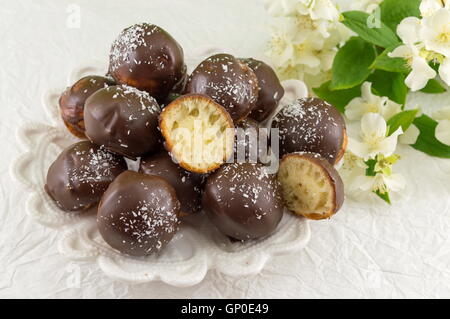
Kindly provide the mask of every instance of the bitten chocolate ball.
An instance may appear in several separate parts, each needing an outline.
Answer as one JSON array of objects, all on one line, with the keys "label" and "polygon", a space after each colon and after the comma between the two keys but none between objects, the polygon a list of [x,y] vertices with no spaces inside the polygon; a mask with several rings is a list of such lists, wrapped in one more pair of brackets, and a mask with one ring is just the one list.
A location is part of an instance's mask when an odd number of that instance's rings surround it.
[{"label": "bitten chocolate ball", "polygon": [[216,102],[225,108],[230,114],[235,123],[247,117],[255,106],[258,96],[258,84],[256,76],[252,70],[233,56],[228,54],[218,54],[208,58],[199,64],[190,77],[186,89],[186,93],[195,93],[204,94],[210,97]]},{"label": "bitten chocolate ball", "polygon": [[339,174],[333,166],[325,159],[318,154],[312,153],[293,153],[285,155],[281,161],[278,176],[283,193],[283,198],[287,208],[292,212],[310,219],[317,220],[329,218],[333,215],[341,208],[344,201],[344,185]]},{"label": "bitten chocolate ball", "polygon": [[115,84],[111,79],[101,76],[87,76],[82,78],[66,89],[62,94],[59,100],[60,113],[63,120],[70,133],[80,138],[85,138],[84,111],[85,103],[88,97],[98,90]]},{"label": "bitten chocolate ball", "polygon": [[275,176],[267,173],[263,165],[257,164],[244,163],[242,164],[227,164],[221,167],[208,178],[206,183],[202,200],[204,209],[213,224],[224,234],[232,238],[239,240],[244,240],[260,238],[271,234],[276,228],[282,218],[283,210],[283,206],[280,188]]},{"label": "bitten chocolate ball", "polygon": [[317,98],[304,98],[297,100],[291,104],[284,107],[275,117],[272,123],[272,128],[279,128],[280,144],[280,158],[285,154],[297,152],[310,152],[317,153],[328,160],[333,166],[343,157],[347,143],[347,137],[345,123],[340,113],[333,106],[322,100]]},{"label": "bitten chocolate ball", "polygon": [[154,152],[160,149],[161,137],[158,127],[158,117],[160,112],[160,108],[156,100],[147,93],[125,85],[113,86],[102,89],[90,96],[86,102],[84,115],[85,119],[86,135],[91,141],[99,145],[103,145],[106,149],[129,158],[134,159],[150,152]]},{"label": "bitten chocolate ball", "polygon": [[126,171],[117,177],[104,194],[99,205],[97,219],[97,223],[100,233],[105,241],[112,247],[125,254],[136,256],[145,256],[159,251],[171,240],[178,229],[179,222],[178,217],[180,205],[173,188],[167,181],[159,177],[142,174],[130,171]]},{"label": "bitten chocolate ball", "polygon": [[185,73],[184,55],[181,47],[171,35],[156,25],[145,23],[131,26],[122,31],[112,45],[110,56],[109,74],[120,84],[126,84],[148,92],[152,96],[162,103],[174,86],[178,84],[182,80]]},{"label": "bitten chocolate ball", "polygon": [[47,182],[45,186],[46,191],[59,207],[66,211],[75,211],[84,210],[98,203],[101,197],[111,182],[121,173],[127,169],[126,161],[121,157],[109,152],[102,148],[88,141],[83,141],[72,145],[65,149],[57,158],[49,168],[47,176]]},{"label": "bitten chocolate ball", "polygon": [[234,126],[230,114],[220,105],[207,96],[196,94],[188,94],[180,97],[165,107],[160,116],[160,121],[159,125],[162,134],[165,140],[164,144],[166,149],[170,152],[172,157],[176,159],[180,166],[189,171],[202,174],[213,171],[219,167],[233,155],[234,131]]},{"label": "bitten chocolate ball", "polygon": [[167,152],[164,151],[157,154],[144,157],[141,160],[139,171],[143,173],[162,177],[170,183],[174,188],[181,205],[181,209],[182,215],[188,215],[196,212],[201,209],[201,188],[204,177],[202,175],[190,172],[185,170],[175,163]]},{"label": "bitten chocolate ball", "polygon": [[251,58],[244,59],[239,59],[253,70],[258,80],[258,99],[256,103],[256,107],[250,112],[249,117],[259,122],[263,122],[274,112],[278,105],[278,103],[284,95],[284,90],[276,74],[272,68],[264,62]]}]

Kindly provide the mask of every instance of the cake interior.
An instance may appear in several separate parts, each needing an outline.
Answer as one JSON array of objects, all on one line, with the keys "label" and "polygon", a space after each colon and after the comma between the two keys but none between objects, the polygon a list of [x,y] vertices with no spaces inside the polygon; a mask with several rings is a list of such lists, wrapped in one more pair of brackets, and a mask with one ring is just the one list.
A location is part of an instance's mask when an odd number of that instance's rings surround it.
[{"label": "cake interior", "polygon": [[177,106],[169,108],[163,118],[172,147],[171,151],[178,161],[186,164],[189,166],[201,171],[206,171],[211,167],[219,165],[225,161],[232,153],[234,138],[234,129],[224,111],[215,103],[205,98],[188,97],[174,102]]},{"label": "cake interior", "polygon": [[294,213],[304,215],[326,215],[333,210],[334,202],[334,189],[327,173],[321,166],[308,159],[297,156],[291,156],[281,161],[278,175],[278,179],[281,183],[284,201],[287,208]]}]

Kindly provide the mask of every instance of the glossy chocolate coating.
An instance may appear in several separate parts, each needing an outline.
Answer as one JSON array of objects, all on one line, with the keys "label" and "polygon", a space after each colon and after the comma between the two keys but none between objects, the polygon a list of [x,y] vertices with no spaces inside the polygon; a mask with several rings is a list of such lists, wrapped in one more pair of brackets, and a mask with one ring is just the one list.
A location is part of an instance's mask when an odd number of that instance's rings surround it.
[{"label": "glossy chocolate coating", "polygon": [[159,251],[171,240],[178,229],[178,216],[180,205],[173,188],[169,183],[160,177],[126,171],[117,177],[104,194],[99,205],[97,217],[97,223],[100,233],[105,241],[112,247],[123,253],[134,256],[145,256]]},{"label": "glossy chocolate coating", "polygon": [[280,144],[280,158],[287,153],[302,152],[310,152],[317,153],[328,160],[333,165],[338,161],[345,145],[346,134],[345,123],[340,113],[333,106],[322,100],[317,98],[306,98],[299,99],[291,104],[286,106],[277,114],[272,123],[272,128],[279,128]]},{"label": "glossy chocolate coating", "polygon": [[88,141],[83,141],[72,145],[65,149],[57,158],[50,167],[48,171],[45,189],[50,196],[62,210],[73,211],[84,210],[98,203],[101,197],[111,182],[121,173],[127,169],[126,161],[121,157],[109,152],[102,148]]},{"label": "glossy chocolate coating", "polygon": [[239,60],[250,67],[254,72],[258,80],[258,88],[259,86],[258,98],[256,106],[249,115],[249,117],[259,122],[265,121],[275,110],[279,102],[284,95],[284,90],[274,70],[270,66],[263,62],[252,58],[248,58]]},{"label": "glossy chocolate coating", "polygon": [[235,123],[245,118],[255,107],[258,96],[257,78],[253,71],[248,66],[241,62],[233,56],[228,54],[218,54],[208,58],[199,64],[190,77],[186,89],[186,93],[193,93],[204,94],[208,96],[227,110]]},{"label": "glossy chocolate coating", "polygon": [[170,156],[165,150],[155,155],[146,156],[141,159],[139,172],[162,177],[171,184],[174,188],[181,205],[181,211],[185,216],[196,212],[201,209],[201,190],[203,179],[204,179],[202,175],[186,171],[174,162]]},{"label": "glossy chocolate coating", "polygon": [[183,75],[181,80],[172,88],[167,96],[164,100],[161,105],[161,108],[163,108],[172,102],[183,94],[185,90],[187,83],[189,77],[187,73],[187,68],[188,67],[184,66]]},{"label": "glossy chocolate coating", "polygon": [[246,118],[238,123],[236,126],[236,138],[234,152],[234,157],[235,161],[241,163],[245,162],[249,162],[256,163],[258,159],[259,135],[259,124],[254,119]]},{"label": "glossy chocolate coating", "polygon": [[162,103],[174,86],[181,81],[185,73],[184,55],[181,47],[173,37],[161,28],[155,25],[146,23],[131,26],[122,31],[112,45],[110,56],[109,74],[120,84],[126,84],[148,92],[161,103]]},{"label": "glossy chocolate coating", "polygon": [[147,93],[128,86],[121,85],[119,86],[113,86],[102,89],[90,96],[86,102],[84,115],[85,119],[86,135],[90,140],[99,145],[103,145],[106,149],[129,158],[134,159],[150,152],[156,151],[160,148],[161,136],[158,130],[158,118],[160,111],[157,101]]},{"label": "glossy chocolate coating", "polygon": [[185,90],[189,76],[187,72],[187,66],[185,65],[184,64],[182,72],[182,76],[180,80],[176,83],[170,91],[170,93],[183,94],[183,93]]},{"label": "glossy chocolate coating", "polygon": [[88,97],[98,90],[115,84],[111,79],[101,76],[86,76],[76,82],[65,90],[60,97],[59,104],[61,116],[69,131],[74,135],[80,138],[85,138],[84,111],[85,103]]},{"label": "glossy chocolate coating", "polygon": [[276,175],[270,175],[265,172],[263,164],[254,164],[244,163],[242,164],[226,164],[209,176],[206,183],[202,200],[204,209],[207,215],[215,226],[224,234],[235,239],[241,240],[254,239],[266,236],[272,233],[276,228],[282,218],[283,208],[281,189],[276,179]]}]

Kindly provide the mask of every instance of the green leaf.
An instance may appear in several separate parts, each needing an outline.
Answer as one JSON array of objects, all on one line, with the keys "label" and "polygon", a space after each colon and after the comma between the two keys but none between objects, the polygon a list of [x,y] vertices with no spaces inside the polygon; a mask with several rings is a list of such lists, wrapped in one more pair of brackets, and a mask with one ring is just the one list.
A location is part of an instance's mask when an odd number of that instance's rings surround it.
[{"label": "green leaf", "polygon": [[338,90],[332,91],[330,88],[331,80],[323,84],[318,88],[313,89],[314,93],[320,98],[326,101],[331,104],[342,113],[344,113],[346,107],[352,99],[361,96],[361,86],[356,86],[352,88],[343,90]]},{"label": "green leaf", "polygon": [[414,121],[418,112],[417,108],[416,110],[409,110],[401,112],[390,118],[387,122],[389,129],[388,135],[391,136],[389,135],[393,134],[400,126],[403,130],[404,133],[410,126]]},{"label": "green leaf", "polygon": [[435,79],[430,79],[432,80],[429,80],[425,88],[422,89],[421,92],[432,94],[437,94],[444,93],[447,91],[445,87],[439,81]]},{"label": "green leaf", "polygon": [[387,97],[391,100],[401,105],[405,105],[408,89],[405,83],[405,75],[400,73],[396,73],[388,72],[381,70],[376,70],[368,79],[368,81],[372,82],[372,86],[375,91],[378,95]]},{"label": "green leaf", "polygon": [[379,27],[370,27],[370,19],[373,17],[366,13],[358,11],[349,11],[342,13],[342,17],[341,22],[349,28],[356,33],[362,38],[368,42],[381,47],[386,48],[393,47],[399,44],[400,42],[396,34],[387,26],[381,22]]},{"label": "green leaf", "polygon": [[382,70],[392,72],[408,74],[411,70],[406,61],[402,58],[392,58],[387,55],[391,52],[399,45],[386,49],[383,53],[378,56],[369,68]]},{"label": "green leaf", "polygon": [[366,176],[370,176],[372,177],[376,176],[375,167],[377,163],[377,159],[370,159],[366,161],[365,162],[366,166],[367,164],[366,173],[365,171]]},{"label": "green leaf", "polygon": [[436,139],[435,134],[436,127],[438,123],[427,115],[423,115],[415,119],[413,123],[420,130],[420,134],[416,142],[412,147],[420,151],[432,156],[443,158],[450,158],[450,146],[442,143]]},{"label": "green leaf", "polygon": [[440,63],[436,63],[433,61],[432,60],[429,64],[432,69],[436,71],[436,73],[439,73]]},{"label": "green leaf", "polygon": [[372,45],[362,39],[357,37],[353,37],[338,51],[333,62],[332,71],[332,79],[330,87],[331,90],[337,90],[348,89],[362,83],[369,76],[371,71],[369,67],[375,59],[376,55],[374,48]]},{"label": "green leaf", "polygon": [[404,19],[408,17],[420,17],[420,12],[419,7],[422,0],[384,0],[380,5],[381,21],[386,24],[389,28],[395,32],[399,23]]},{"label": "green leaf", "polygon": [[384,193],[382,193],[379,191],[375,191],[372,193],[374,193],[383,200],[390,205],[391,205],[391,202],[390,197],[388,192]]}]

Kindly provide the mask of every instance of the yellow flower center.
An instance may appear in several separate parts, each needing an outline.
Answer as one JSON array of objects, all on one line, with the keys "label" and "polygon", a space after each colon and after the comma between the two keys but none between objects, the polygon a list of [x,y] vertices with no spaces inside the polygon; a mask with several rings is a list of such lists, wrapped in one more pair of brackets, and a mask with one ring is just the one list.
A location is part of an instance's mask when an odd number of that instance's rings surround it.
[{"label": "yellow flower center", "polygon": [[450,26],[448,26],[438,35],[437,40],[438,42],[442,44],[450,44]]},{"label": "yellow flower center", "polygon": [[378,174],[374,177],[375,179],[375,181],[373,187],[373,191],[377,191],[383,194],[386,193],[387,193],[388,190],[387,187],[384,182],[382,175]]},{"label": "yellow flower center", "polygon": [[304,15],[300,15],[302,16],[298,16],[295,18],[296,24],[299,30],[305,30],[303,31],[309,30],[313,30],[316,28],[315,23],[310,16]]},{"label": "yellow flower center", "polygon": [[379,113],[379,109],[378,105],[374,103],[369,103],[371,104],[366,104],[366,107],[367,113]]}]

